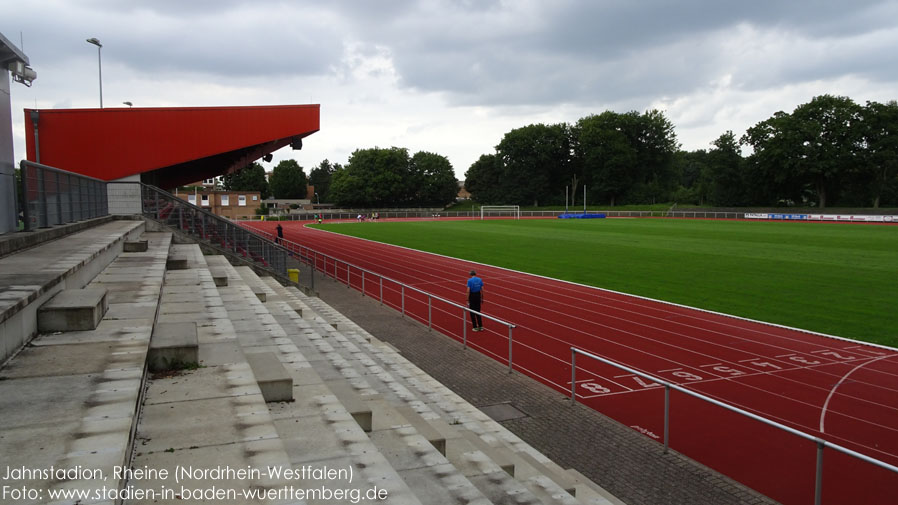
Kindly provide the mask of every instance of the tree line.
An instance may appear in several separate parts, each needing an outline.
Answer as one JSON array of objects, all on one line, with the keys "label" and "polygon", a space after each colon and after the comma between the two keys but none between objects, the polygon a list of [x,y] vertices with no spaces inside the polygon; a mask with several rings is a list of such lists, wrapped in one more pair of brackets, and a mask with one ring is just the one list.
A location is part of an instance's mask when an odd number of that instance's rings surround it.
[{"label": "tree line", "polygon": [[846,97],[821,95],[798,107],[791,113],[780,112],[750,128],[740,139],[730,130],[713,141],[709,150],[683,151],[679,147],[673,125],[661,111],[616,113],[611,111],[582,118],[574,124],[530,125],[507,132],[492,154],[483,155],[466,172],[466,187],[475,201],[492,204],[557,205],[565,203],[566,193],[574,205],[586,184],[588,203],[598,205],[643,204],[662,202],[723,206],[759,206],[802,205],[824,207],[831,205],[860,206],[898,205],[898,104],[869,102],[863,107]]},{"label": "tree line", "polygon": [[[593,205],[647,204],[673,201],[681,205],[748,206],[898,206],[898,102],[868,102],[863,106],[844,96],[821,95],[787,113],[781,111],[748,129],[740,138],[729,130],[710,143],[710,149],[681,151],[673,125],[660,110],[620,113],[609,111],[585,117],[572,124],[532,124],[506,132],[492,154],[483,154],[467,171],[465,186],[475,201],[484,204],[557,205],[582,203],[584,185],[588,202]],[[346,207],[437,207],[454,201],[458,189],[452,166],[444,155],[426,152],[411,154],[405,148],[356,149],[345,166],[324,160],[307,175],[293,159],[281,162],[271,175],[270,189],[258,162],[224,179],[226,189],[261,190],[265,199],[269,193],[278,198],[303,198],[308,184],[314,185],[318,200]]]},{"label": "tree line", "polygon": [[346,166],[325,159],[306,176],[303,168],[294,160],[282,160],[274,169],[267,182],[263,166],[255,162],[236,172],[223,177],[223,187],[228,190],[245,190],[260,191],[264,200],[270,195],[276,198],[306,198],[307,185],[313,185],[317,201],[332,203],[342,207],[370,208],[387,207],[442,207],[454,201],[458,192],[458,185],[452,165],[445,156],[423,151],[410,155],[406,148],[376,148],[360,149],[353,152]]}]

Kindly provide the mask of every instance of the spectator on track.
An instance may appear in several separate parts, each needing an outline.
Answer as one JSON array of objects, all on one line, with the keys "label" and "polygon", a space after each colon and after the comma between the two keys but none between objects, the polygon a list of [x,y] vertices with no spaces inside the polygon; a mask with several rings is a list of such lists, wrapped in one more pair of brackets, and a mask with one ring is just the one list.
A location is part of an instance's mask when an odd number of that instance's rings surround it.
[{"label": "spectator on track", "polygon": [[469,308],[471,310],[470,315],[473,327],[473,331],[478,332],[483,330],[482,322],[482,318],[480,314],[483,297],[483,288],[484,284],[482,280],[477,276],[475,270],[470,270],[470,277],[467,282],[467,293]]},{"label": "spectator on track", "polygon": [[283,240],[283,230],[282,226],[279,222],[276,228],[277,234],[276,244],[281,244]]}]

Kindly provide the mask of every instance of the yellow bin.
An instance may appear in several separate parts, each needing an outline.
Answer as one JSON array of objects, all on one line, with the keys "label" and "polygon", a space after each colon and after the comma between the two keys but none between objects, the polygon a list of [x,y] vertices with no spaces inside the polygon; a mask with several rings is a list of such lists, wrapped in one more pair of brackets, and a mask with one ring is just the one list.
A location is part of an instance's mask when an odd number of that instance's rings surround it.
[{"label": "yellow bin", "polygon": [[299,269],[287,269],[288,276],[291,281],[295,283],[299,283]]}]

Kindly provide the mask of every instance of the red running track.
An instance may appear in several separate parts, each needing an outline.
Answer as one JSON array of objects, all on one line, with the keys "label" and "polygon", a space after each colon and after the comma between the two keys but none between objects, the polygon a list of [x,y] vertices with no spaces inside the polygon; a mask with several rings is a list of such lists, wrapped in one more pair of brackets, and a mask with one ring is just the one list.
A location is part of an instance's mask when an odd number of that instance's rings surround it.
[{"label": "red running track", "polygon": [[[472,267],[485,280],[483,312],[517,325],[513,332],[513,368],[569,396],[571,384],[571,346],[583,349],[893,465],[898,465],[898,351],[722,315],[576,284],[354,238],[304,227],[304,223],[283,223],[286,241],[298,243],[339,260],[316,257],[317,267],[373,297],[426,324],[428,319],[428,297],[407,288],[403,307],[402,290],[396,284],[345,266],[349,263],[464,306],[465,282]],[[786,505],[813,504],[816,454],[816,444],[672,390],[670,421],[670,447]],[[577,357],[577,400],[663,443],[663,387],[608,365]],[[824,455],[823,504],[898,504],[898,475],[829,449]],[[506,364],[508,359],[508,328],[486,319],[484,332],[472,333],[463,310],[431,298],[431,321],[435,329],[461,341],[465,331],[468,345]],[[271,234],[277,223],[244,223]]]}]

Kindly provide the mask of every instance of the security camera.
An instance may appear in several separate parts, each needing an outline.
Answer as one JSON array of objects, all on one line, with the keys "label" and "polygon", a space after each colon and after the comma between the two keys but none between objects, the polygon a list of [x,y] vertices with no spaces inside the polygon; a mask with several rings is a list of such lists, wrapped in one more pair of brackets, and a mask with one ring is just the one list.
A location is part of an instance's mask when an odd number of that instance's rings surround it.
[{"label": "security camera", "polygon": [[37,76],[36,72],[30,67],[26,65],[23,61],[18,60],[12,62],[8,65],[8,69],[12,73],[13,81],[21,83],[29,87],[31,86],[33,80],[35,80]]}]

